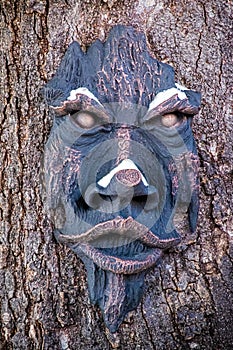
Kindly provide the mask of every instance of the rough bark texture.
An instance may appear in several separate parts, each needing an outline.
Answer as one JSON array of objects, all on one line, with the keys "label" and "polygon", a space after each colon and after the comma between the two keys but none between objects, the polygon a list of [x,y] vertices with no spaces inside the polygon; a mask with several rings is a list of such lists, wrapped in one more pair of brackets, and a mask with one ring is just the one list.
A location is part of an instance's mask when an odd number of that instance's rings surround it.
[{"label": "rough bark texture", "polygon": [[68,45],[74,40],[79,41],[84,49],[97,38],[104,40],[113,25],[119,23],[133,25],[146,33],[150,47],[156,58],[173,65],[178,81],[190,88],[203,91],[203,104],[201,112],[194,120],[194,130],[201,161],[201,208],[197,233],[193,240],[186,240],[177,248],[165,257],[159,268],[152,269],[146,279],[146,290],[140,307],[120,327],[120,349],[176,349],[231,350],[233,345],[233,254],[232,243],[233,233],[232,162],[232,127],[230,81],[232,75],[231,52],[231,16],[233,7],[230,1],[152,0],[143,1],[111,0],[95,1],[53,0],[29,1],[3,0],[1,4],[1,89],[4,93],[1,105],[1,171],[0,175],[1,265],[1,349],[112,349],[106,337],[100,312],[90,304],[87,291],[86,274],[83,265],[69,249],[55,243],[52,233],[52,228],[43,209],[40,191],[40,161],[52,122],[38,91],[53,75]]}]

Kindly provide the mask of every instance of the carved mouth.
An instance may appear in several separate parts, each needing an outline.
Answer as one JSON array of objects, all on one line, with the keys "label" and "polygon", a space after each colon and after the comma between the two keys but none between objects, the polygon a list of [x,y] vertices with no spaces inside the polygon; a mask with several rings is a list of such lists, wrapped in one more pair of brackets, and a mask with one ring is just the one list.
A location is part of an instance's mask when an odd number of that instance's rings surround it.
[{"label": "carved mouth", "polygon": [[80,255],[84,255],[91,259],[95,264],[104,270],[106,270],[121,274],[131,274],[140,272],[153,266],[162,255],[162,251],[176,245],[180,242],[180,238],[161,239],[153,233],[145,226],[136,221],[131,216],[126,219],[118,217],[112,220],[100,223],[95,226],[86,232],[79,235],[69,235],[57,234],[57,239],[61,242],[67,244]]}]

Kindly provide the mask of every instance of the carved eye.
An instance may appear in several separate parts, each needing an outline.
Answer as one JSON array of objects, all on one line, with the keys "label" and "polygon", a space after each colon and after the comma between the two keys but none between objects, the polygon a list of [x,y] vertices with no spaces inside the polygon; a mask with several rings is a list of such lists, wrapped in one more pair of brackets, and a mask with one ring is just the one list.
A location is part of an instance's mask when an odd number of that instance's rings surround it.
[{"label": "carved eye", "polygon": [[177,116],[177,115],[173,113],[168,113],[170,114],[166,114],[161,117],[161,122],[165,127],[169,127],[178,126],[182,120],[182,118]]},{"label": "carved eye", "polygon": [[71,115],[71,119],[82,128],[88,129],[94,126],[97,122],[99,118],[93,113],[86,111],[80,111]]}]

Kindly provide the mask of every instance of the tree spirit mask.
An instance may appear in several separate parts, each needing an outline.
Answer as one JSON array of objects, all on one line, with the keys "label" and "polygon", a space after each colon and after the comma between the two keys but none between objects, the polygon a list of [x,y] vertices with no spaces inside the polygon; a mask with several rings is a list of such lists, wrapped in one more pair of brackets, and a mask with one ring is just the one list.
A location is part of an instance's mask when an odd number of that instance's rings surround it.
[{"label": "tree spirit mask", "polygon": [[132,28],[119,25],[113,28],[105,42],[95,41],[84,54],[77,42],[73,42],[68,49],[54,77],[46,86],[43,91],[45,98],[54,111],[56,116],[45,150],[44,163],[44,177],[47,207],[55,227],[55,235],[58,241],[68,245],[84,263],[87,271],[90,300],[101,308],[106,326],[111,333],[116,332],[127,313],[137,307],[143,294],[144,276],[149,269],[157,264],[164,251],[176,245],[181,241],[181,237],[174,224],[174,216],[181,209],[187,213],[191,232],[195,231],[198,208],[198,159],[191,127],[192,119],[200,108],[200,94],[175,83],[172,67],[153,58],[148,51],[145,36]]}]

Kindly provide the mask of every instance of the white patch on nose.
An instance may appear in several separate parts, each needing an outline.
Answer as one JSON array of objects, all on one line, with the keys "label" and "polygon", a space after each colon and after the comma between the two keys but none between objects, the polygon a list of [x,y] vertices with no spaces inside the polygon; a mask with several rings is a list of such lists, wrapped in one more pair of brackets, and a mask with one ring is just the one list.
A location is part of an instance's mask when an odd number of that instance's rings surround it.
[{"label": "white patch on nose", "polygon": [[129,159],[124,159],[118,166],[113,169],[106,175],[98,181],[98,185],[105,188],[108,186],[111,180],[116,173],[121,170],[125,170],[132,169],[136,170],[140,173],[142,181],[145,186],[149,186],[148,182],[147,181],[143,175],[133,161]]},{"label": "white patch on nose", "polygon": [[101,105],[101,103],[99,101],[87,88],[83,87],[79,87],[79,88],[75,90],[71,90],[70,93],[69,97],[66,99],[71,100],[76,100],[77,97],[76,96],[77,94],[81,94],[86,96],[94,100],[99,104]]}]

